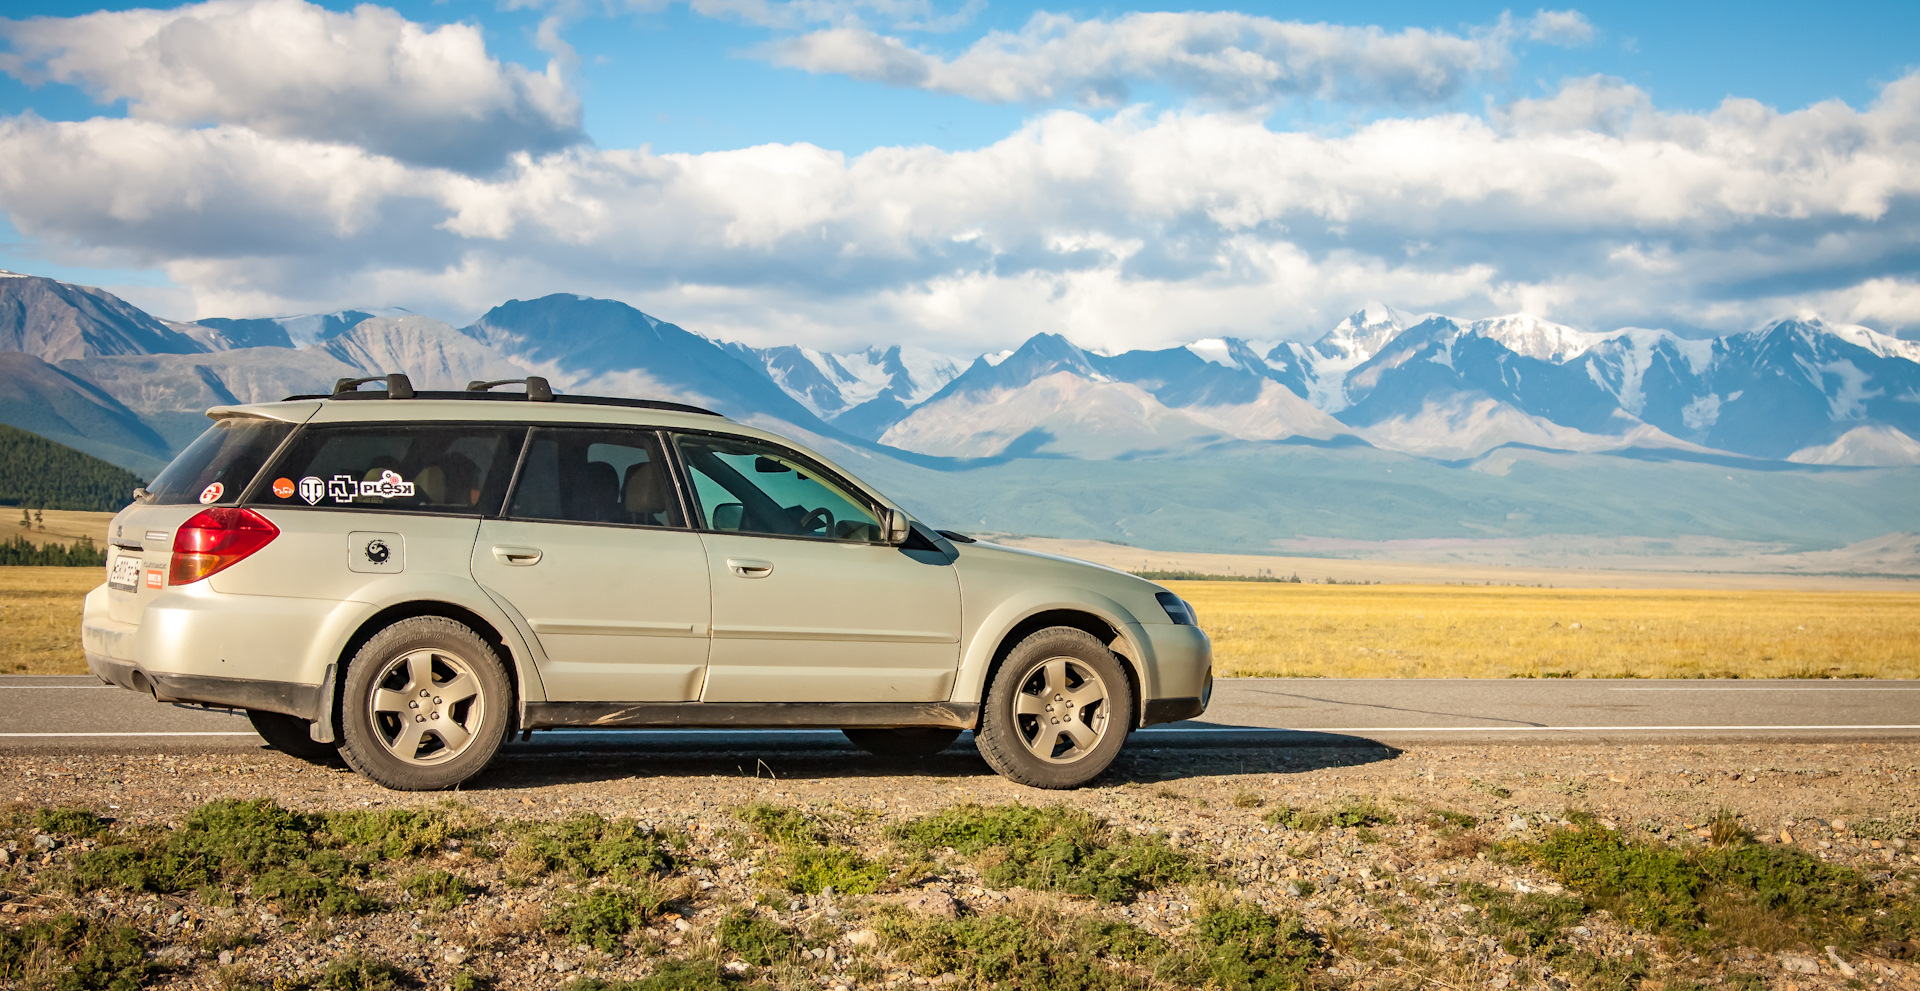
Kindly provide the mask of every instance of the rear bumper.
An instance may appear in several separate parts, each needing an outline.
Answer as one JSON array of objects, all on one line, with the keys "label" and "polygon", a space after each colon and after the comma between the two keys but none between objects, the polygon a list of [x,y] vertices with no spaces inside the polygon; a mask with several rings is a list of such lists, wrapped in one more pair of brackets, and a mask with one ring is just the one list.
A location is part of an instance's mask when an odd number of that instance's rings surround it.
[{"label": "rear bumper", "polygon": [[[154,696],[159,701],[196,703],[221,707],[270,711],[312,720],[323,714],[327,693],[325,682],[312,684],[266,678],[238,677],[178,670],[192,661],[164,648],[171,644],[183,644],[195,638],[219,644],[228,638],[180,627],[212,614],[196,610],[177,610],[170,617],[157,605],[148,609],[149,626],[167,629],[170,635],[157,638],[150,627],[113,620],[107,612],[106,590],[104,585],[88,595],[82,621],[82,646],[90,672],[106,683]],[[215,663],[226,664],[225,658],[215,658]]]}]

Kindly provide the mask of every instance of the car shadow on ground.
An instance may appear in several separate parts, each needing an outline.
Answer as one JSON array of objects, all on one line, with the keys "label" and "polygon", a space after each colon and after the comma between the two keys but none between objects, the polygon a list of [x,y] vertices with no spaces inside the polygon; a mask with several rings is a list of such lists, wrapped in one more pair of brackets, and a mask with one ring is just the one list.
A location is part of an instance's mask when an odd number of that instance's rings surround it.
[{"label": "car shadow on ground", "polygon": [[[464,786],[465,790],[537,788],[558,785],[652,778],[709,777],[795,781],[902,777],[958,779],[992,777],[996,774],[974,749],[970,733],[939,754],[922,758],[876,756],[854,748],[836,734],[818,734],[818,738],[757,743],[749,733],[728,734],[729,740],[687,740],[665,735],[656,742],[642,732],[608,743],[568,739],[515,743],[504,749],[491,766]],[[1144,733],[1132,738],[1109,770],[1088,787],[1164,782],[1187,778],[1245,774],[1287,774],[1363,765],[1394,759],[1401,751],[1376,741],[1353,735],[1249,731],[1214,740],[1196,740],[1169,734]]]}]

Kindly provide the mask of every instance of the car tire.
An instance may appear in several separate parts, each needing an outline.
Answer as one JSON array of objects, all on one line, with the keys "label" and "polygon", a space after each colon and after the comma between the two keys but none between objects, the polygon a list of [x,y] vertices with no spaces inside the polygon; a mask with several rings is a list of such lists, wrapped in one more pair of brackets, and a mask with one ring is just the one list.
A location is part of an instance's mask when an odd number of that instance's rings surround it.
[{"label": "car tire", "polygon": [[843,728],[842,733],[857,747],[873,755],[885,757],[924,758],[940,753],[953,743],[962,731],[958,729],[935,727],[909,727],[905,728]]},{"label": "car tire", "polygon": [[262,710],[246,710],[251,725],[272,749],[306,762],[318,764],[330,764],[339,760],[337,744],[314,741],[311,737],[311,724],[308,720],[287,714]]},{"label": "car tire", "polygon": [[458,785],[483,769],[494,757],[505,737],[513,714],[512,687],[505,668],[494,647],[465,625],[443,617],[427,616],[402,620],[380,631],[364,644],[350,661],[344,682],[339,721],[341,729],[340,757],[355,771],[390,789],[411,791],[440,790]]},{"label": "car tire", "polygon": [[1079,787],[1104,772],[1124,745],[1134,715],[1133,689],[1120,659],[1098,639],[1077,628],[1058,627],[1041,630],[1022,640],[998,667],[989,686],[976,739],[977,750],[992,768],[1011,781],[1038,788],[1063,789]]}]

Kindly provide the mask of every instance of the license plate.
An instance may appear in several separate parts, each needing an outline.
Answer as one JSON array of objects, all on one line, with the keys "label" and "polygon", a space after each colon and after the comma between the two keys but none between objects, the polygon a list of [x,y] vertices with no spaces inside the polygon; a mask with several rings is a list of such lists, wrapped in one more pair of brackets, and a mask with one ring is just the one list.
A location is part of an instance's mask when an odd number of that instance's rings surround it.
[{"label": "license plate", "polygon": [[108,583],[110,588],[129,592],[137,591],[141,579],[142,561],[139,557],[123,556],[116,558],[110,570]]}]

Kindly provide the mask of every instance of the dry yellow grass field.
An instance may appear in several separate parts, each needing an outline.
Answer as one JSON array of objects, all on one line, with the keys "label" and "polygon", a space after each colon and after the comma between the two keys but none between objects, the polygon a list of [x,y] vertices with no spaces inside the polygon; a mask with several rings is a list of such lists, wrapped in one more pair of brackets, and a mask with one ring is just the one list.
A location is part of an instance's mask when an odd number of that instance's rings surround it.
[{"label": "dry yellow grass field", "polygon": [[1237,582],[1166,582],[1195,606],[1214,646],[1217,673],[1229,676],[1292,676],[1377,678],[1640,677],[1649,678],[1920,677],[1920,593],[1575,589],[1416,585],[1355,586]]},{"label": "dry yellow grass field", "polygon": [[103,569],[90,567],[0,567],[0,674],[83,674],[87,671],[80,643],[79,628],[83,602],[86,593],[104,580]]},{"label": "dry yellow grass field", "polygon": [[0,541],[9,540],[16,535],[24,536],[37,547],[50,542],[70,544],[78,537],[85,536],[91,539],[95,545],[105,547],[109,525],[116,514],[105,512],[42,510],[38,526],[27,528],[19,526],[20,510],[16,507],[0,507]]},{"label": "dry yellow grass field", "polygon": [[[1330,585],[1235,582],[1167,582],[1195,605],[1214,646],[1217,672],[1226,676],[1410,677],[1839,677],[1920,678],[1920,593],[1575,589],[1425,585]],[[82,598],[104,578],[98,568],[0,568],[0,674],[82,674],[86,671],[78,636]]]}]

